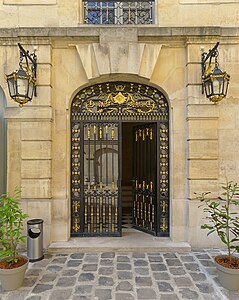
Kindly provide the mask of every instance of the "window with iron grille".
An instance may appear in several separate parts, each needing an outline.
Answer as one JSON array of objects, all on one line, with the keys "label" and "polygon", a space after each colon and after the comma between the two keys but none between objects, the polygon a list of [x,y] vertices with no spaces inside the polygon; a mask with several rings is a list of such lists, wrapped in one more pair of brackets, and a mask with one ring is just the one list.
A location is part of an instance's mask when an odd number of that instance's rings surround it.
[{"label": "window with iron grille", "polygon": [[121,1],[105,1],[107,2],[99,1],[83,1],[84,7],[84,23],[89,24],[104,24],[125,25],[129,24],[133,25],[154,24],[155,8],[155,1],[138,1],[125,0]]}]

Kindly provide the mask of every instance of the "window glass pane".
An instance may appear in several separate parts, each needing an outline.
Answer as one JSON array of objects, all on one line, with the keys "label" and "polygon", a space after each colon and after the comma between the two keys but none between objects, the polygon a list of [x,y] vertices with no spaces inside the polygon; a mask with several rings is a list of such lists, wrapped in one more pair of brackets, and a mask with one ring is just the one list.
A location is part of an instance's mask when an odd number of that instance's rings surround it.
[{"label": "window glass pane", "polygon": [[154,1],[105,1],[107,2],[100,1],[92,2],[84,1],[85,13],[85,23],[90,24],[150,24],[154,23],[153,16],[154,5]]}]

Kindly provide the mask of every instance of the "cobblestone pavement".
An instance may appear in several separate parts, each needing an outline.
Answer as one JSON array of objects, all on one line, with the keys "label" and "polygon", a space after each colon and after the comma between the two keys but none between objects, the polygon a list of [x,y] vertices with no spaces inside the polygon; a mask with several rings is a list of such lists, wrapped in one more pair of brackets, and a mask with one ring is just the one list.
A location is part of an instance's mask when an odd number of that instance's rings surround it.
[{"label": "cobblestone pavement", "polygon": [[20,299],[37,300],[63,300],[67,299],[76,300],[106,300],[110,299],[121,300],[145,300],[154,299],[165,300],[188,299],[230,299],[234,300],[239,299],[239,292],[230,292],[222,288],[218,282],[213,257],[223,252],[214,249],[214,250],[193,251],[189,253],[117,253],[113,252],[99,253],[82,253],[46,255],[44,260],[29,265],[23,287],[15,291],[4,293],[0,293],[0,300],[16,300]]}]

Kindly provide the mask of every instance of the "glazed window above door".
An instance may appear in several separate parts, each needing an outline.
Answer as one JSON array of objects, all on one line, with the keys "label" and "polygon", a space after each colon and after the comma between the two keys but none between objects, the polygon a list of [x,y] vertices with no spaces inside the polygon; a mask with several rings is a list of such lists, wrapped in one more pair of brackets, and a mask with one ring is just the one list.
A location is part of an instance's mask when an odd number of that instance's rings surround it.
[{"label": "glazed window above door", "polygon": [[84,7],[84,24],[96,24],[125,25],[132,25],[155,24],[155,1],[140,1],[125,0],[121,1],[83,1]]}]

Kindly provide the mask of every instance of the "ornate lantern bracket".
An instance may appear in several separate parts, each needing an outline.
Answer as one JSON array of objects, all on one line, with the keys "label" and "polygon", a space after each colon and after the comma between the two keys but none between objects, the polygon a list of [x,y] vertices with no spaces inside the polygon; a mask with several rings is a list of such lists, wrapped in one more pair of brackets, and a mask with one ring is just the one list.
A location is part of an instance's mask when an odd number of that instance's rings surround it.
[{"label": "ornate lantern bracket", "polygon": [[22,45],[18,42],[18,46],[20,50],[20,56],[19,69],[6,76],[6,78],[8,85],[10,97],[22,107],[26,103],[32,100],[33,94],[36,96],[36,84],[37,62],[37,57],[34,49],[34,53],[29,53],[29,51],[24,49]]},{"label": "ornate lantern bracket", "polygon": [[[202,55],[201,59],[202,75],[202,94],[206,93],[206,97],[212,102],[216,104],[220,101],[226,96],[230,79],[230,75],[225,72],[221,71],[219,68],[218,60],[217,59],[219,54],[218,50],[219,42],[217,42],[215,46],[207,52],[203,52]],[[209,59],[208,65],[207,67],[207,62]],[[214,59],[214,62],[211,61]]]}]

